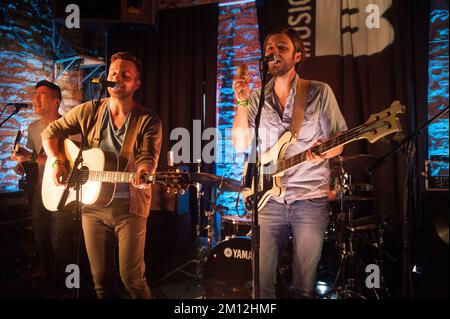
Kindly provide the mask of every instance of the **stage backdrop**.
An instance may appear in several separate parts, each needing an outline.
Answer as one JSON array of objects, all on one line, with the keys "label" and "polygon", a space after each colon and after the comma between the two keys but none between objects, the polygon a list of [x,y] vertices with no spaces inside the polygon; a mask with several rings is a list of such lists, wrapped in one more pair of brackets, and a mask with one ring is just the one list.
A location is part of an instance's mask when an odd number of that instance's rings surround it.
[{"label": "stage backdrop", "polygon": [[[394,100],[398,100],[407,107],[407,115],[402,118],[404,134],[416,128],[417,124],[426,120],[427,100],[426,96],[427,80],[428,28],[429,10],[427,1],[385,0],[267,0],[260,3],[258,12],[262,42],[269,31],[279,27],[290,27],[299,31],[305,44],[307,58],[300,72],[302,77],[326,82],[332,87],[349,128],[359,125],[365,122],[371,114],[389,107]],[[403,188],[402,184],[405,173],[404,156],[394,154],[383,166],[374,173],[370,182],[375,186],[376,203],[375,212],[389,213],[398,218],[402,208]],[[346,147],[344,154],[368,154],[379,156],[386,154],[401,137],[394,135],[373,144],[364,141],[352,143]],[[425,144],[423,139],[415,158],[415,165],[420,164],[424,157],[423,153]],[[364,174],[358,174],[357,179],[368,179]],[[415,191],[416,185],[411,185],[411,191]]]}]

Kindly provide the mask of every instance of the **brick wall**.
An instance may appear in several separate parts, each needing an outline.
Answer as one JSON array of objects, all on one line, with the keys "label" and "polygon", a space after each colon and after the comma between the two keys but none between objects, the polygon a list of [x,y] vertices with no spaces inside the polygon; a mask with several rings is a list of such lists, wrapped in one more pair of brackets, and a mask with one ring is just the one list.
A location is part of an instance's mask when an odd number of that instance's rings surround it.
[{"label": "brick wall", "polygon": [[[435,0],[431,2],[432,9],[430,19],[430,36],[429,59],[429,83],[428,90],[429,94],[428,98],[429,118],[431,118],[446,107],[448,107],[449,97],[449,90],[448,86],[449,80],[449,34],[448,30],[449,24],[449,6],[447,1],[441,0]],[[449,156],[449,120],[448,113],[440,119],[431,124],[428,132],[429,140],[428,156]],[[448,175],[448,163],[442,163],[438,162],[436,169],[432,175]],[[438,172],[443,168],[446,174]]]},{"label": "brick wall", "polygon": [[[61,57],[73,55],[77,50],[69,42],[74,42],[77,46],[82,47],[85,35],[80,31],[68,31],[53,23],[52,15],[48,1],[23,0],[19,1],[3,0],[0,9],[0,104],[2,108],[6,103],[17,102],[29,103],[31,107],[34,88],[37,81],[44,79],[56,82],[62,88],[63,102],[59,111],[63,114],[72,107],[82,102],[82,79],[86,71],[80,70],[76,64],[71,67],[55,81],[55,73],[60,75],[66,65],[61,65],[55,70],[54,60]],[[18,129],[27,130],[29,124],[37,119],[30,107],[6,122],[0,129],[0,191],[12,191],[17,189],[18,176],[12,170],[16,163],[9,159],[11,153],[10,149]],[[1,117],[1,122],[12,112],[14,108],[8,107]],[[26,143],[26,135],[22,140],[22,144]]]},{"label": "brick wall", "polygon": [[[241,180],[244,158],[244,154],[236,154],[231,140],[230,131],[232,126],[235,113],[235,102],[232,87],[232,81],[238,65],[244,62],[248,67],[251,87],[255,88],[260,87],[259,62],[261,56],[257,18],[256,2],[242,4],[225,6],[220,7],[219,21],[218,40],[217,77],[217,126],[220,130],[222,138],[220,147],[219,162],[216,166],[216,174],[237,180]],[[218,200],[219,204],[231,208],[235,207],[237,193],[228,192],[221,195]],[[243,214],[243,206],[241,202],[239,213]]]}]

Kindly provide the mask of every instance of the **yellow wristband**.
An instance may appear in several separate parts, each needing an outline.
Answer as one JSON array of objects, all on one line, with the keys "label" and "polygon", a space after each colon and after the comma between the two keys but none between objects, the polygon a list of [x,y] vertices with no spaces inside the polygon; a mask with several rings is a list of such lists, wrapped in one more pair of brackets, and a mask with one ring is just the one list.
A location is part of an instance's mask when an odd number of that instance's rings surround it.
[{"label": "yellow wristband", "polygon": [[52,168],[54,168],[58,165],[64,165],[64,162],[62,161],[63,160],[55,159],[52,164]]},{"label": "yellow wristband", "polygon": [[248,100],[237,100],[237,105],[241,107],[247,107],[249,103]]}]

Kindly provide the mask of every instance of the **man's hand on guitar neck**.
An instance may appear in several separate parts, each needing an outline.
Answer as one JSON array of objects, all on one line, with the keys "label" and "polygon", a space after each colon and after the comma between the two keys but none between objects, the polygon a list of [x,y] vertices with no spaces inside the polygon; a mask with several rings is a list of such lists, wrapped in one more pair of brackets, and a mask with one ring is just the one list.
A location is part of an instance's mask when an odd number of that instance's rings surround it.
[{"label": "man's hand on guitar neck", "polygon": [[[322,154],[315,153],[309,149],[306,153],[306,157],[307,161],[309,161],[315,164],[318,164],[322,162],[326,159],[325,154],[326,153]],[[311,147],[314,147],[319,145],[322,143],[320,139]]]},{"label": "man's hand on guitar neck", "polygon": [[132,186],[133,186],[139,189],[147,189],[151,187],[151,184],[146,181],[143,177],[143,175],[147,174],[150,175],[151,168],[149,166],[145,165],[140,165],[138,168],[137,173],[135,177],[132,182]]},{"label": "man's hand on guitar neck", "polygon": [[[306,154],[306,158],[307,160],[316,164],[323,162],[324,160],[332,158],[342,153],[343,152],[343,148],[342,146],[331,150],[325,153],[319,154],[318,154],[314,152],[309,149]],[[323,143],[320,139],[310,148],[312,148],[321,144]]]}]

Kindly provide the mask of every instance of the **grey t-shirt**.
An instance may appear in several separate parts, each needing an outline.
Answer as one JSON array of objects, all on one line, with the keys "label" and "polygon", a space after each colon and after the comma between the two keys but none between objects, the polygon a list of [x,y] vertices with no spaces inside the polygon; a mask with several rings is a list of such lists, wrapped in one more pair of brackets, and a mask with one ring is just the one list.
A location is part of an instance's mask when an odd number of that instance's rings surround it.
[{"label": "grey t-shirt", "polygon": [[[289,158],[312,147],[319,139],[323,142],[339,132],[347,130],[346,124],[331,88],[325,83],[312,80],[307,96],[307,103],[304,121],[301,126],[297,141],[286,150],[285,158]],[[328,160],[318,164],[305,162],[294,168],[287,170],[281,180],[282,186],[286,188],[285,198],[275,198],[275,201],[291,203],[297,200],[327,196],[329,189],[329,183],[330,173]],[[261,152],[266,152],[276,143],[283,133],[290,130],[295,93],[299,77],[296,75],[283,112],[280,107],[273,92],[274,80],[272,79],[266,86],[265,102],[262,112],[260,126]],[[249,101],[248,120],[250,126],[253,130],[261,89],[253,91]]]},{"label": "grey t-shirt", "polygon": [[[109,105],[106,111],[105,111],[102,123],[101,134],[102,137],[99,146],[99,148],[105,151],[113,153],[118,157],[121,151],[122,146],[124,141],[128,126],[131,112],[127,115],[124,123],[121,128],[116,129],[113,122]],[[117,183],[114,198],[130,198],[130,184],[126,183]]]},{"label": "grey t-shirt", "polygon": [[43,124],[41,120],[37,120],[30,124],[28,130],[28,138],[26,146],[29,149],[38,154],[42,151],[42,145],[41,132],[48,126],[45,124]]}]

